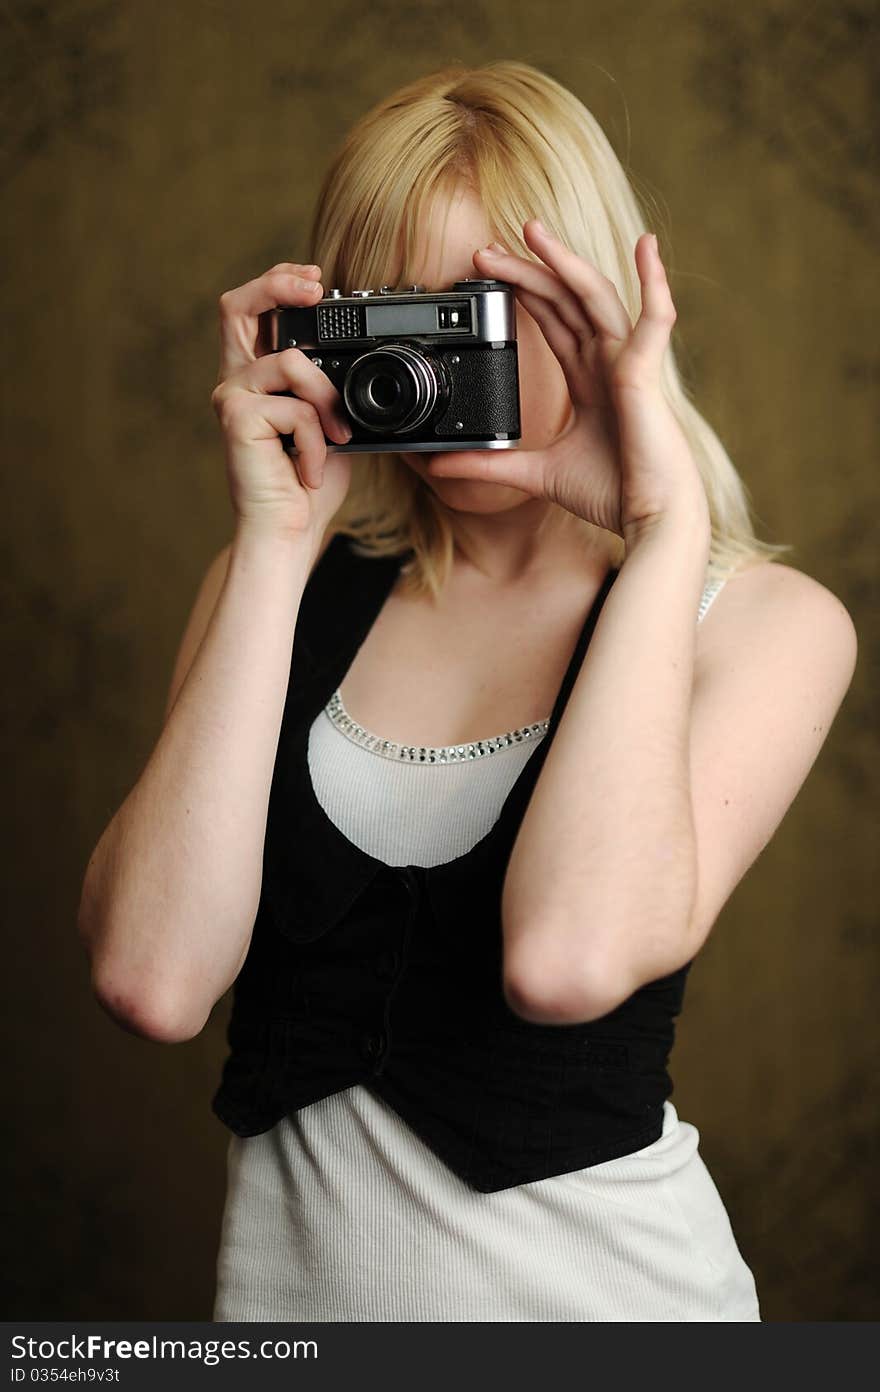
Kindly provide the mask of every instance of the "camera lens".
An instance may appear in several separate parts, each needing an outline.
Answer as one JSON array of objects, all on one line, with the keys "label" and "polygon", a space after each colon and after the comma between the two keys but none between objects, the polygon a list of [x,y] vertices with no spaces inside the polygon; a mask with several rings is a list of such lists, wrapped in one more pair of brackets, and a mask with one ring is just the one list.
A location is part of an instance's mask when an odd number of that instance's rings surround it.
[{"label": "camera lens", "polygon": [[396,406],[401,393],[401,387],[397,380],[389,373],[377,373],[369,382],[367,390],[370,398],[371,404],[381,410],[389,410]]},{"label": "camera lens", "polygon": [[416,429],[448,398],[449,388],[443,365],[409,344],[385,344],[362,355],[351,364],[343,385],[343,398],[350,416],[367,430],[384,433],[399,433]]}]

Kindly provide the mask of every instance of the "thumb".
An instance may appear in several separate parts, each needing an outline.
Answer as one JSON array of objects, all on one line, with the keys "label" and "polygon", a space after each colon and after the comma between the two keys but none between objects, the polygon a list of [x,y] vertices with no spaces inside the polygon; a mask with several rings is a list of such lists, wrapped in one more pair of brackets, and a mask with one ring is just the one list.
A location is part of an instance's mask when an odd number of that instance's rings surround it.
[{"label": "thumb", "polygon": [[429,455],[425,471],[431,478],[461,478],[510,486],[537,496],[545,495],[542,458],[536,452],[515,448],[500,450],[469,450],[442,452]]}]

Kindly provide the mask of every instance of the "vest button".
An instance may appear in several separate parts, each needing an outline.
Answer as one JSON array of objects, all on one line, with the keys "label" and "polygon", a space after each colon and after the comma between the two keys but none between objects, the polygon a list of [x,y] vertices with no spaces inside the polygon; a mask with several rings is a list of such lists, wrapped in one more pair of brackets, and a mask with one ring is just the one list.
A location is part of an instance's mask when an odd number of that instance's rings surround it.
[{"label": "vest button", "polygon": [[397,952],[393,951],[388,951],[381,955],[376,964],[376,973],[380,980],[387,981],[392,980],[396,973],[399,965],[399,956]]},{"label": "vest button", "polygon": [[363,1035],[361,1043],[363,1051],[366,1057],[372,1059],[376,1059],[381,1053],[385,1044],[385,1037],[383,1033],[368,1033]]}]

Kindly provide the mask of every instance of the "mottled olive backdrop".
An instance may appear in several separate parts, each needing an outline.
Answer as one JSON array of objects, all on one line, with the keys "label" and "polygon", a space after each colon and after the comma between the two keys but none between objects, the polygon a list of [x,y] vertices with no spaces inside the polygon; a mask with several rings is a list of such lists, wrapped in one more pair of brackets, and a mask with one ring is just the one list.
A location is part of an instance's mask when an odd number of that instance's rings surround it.
[{"label": "mottled olive backdrop", "polygon": [[877,55],[878,11],[866,0],[837,1],[516,4],[503,0],[431,0],[255,4],[32,0],[2,7],[3,371],[5,584],[8,607],[5,834],[7,1135],[6,1318],[209,1318],[225,1175],[226,1133],[209,1109],[224,1053],[227,997],[195,1041],[162,1047],[121,1031],[93,1001],[75,923],[82,872],[96,839],[138,776],[157,738],[175,650],[201,574],[232,528],[219,429],[209,402],[216,375],[217,296],[284,259],[305,259],[305,230],[326,157],[353,119],[389,88],[451,59],[521,58],[572,87],[602,122],[660,231],[679,314],[675,334],[682,367],[750,486],[762,537],[795,544],[788,561],[835,590],[853,614],[860,636],[859,670],[835,728],[781,829],[726,907],[692,972],[673,1065],[679,1114],[693,1123],[757,1282],[766,1321],[864,1320],[878,1315],[876,1204],[878,995],[874,793],[878,479],[877,94],[870,82]]}]

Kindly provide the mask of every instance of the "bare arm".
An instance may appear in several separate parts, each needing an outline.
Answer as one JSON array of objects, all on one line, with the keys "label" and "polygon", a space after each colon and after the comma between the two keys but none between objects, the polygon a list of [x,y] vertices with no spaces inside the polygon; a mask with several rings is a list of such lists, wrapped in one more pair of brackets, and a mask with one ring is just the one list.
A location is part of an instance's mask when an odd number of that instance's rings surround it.
[{"label": "bare arm", "polygon": [[[260,895],[268,800],[290,670],[294,632],[302,594],[311,569],[330,539],[327,535],[316,555],[313,535],[283,536],[239,521],[233,542],[216,560],[203,585],[178,659],[164,727],[143,773],[103,833],[85,872],[78,927],[90,959],[93,987],[103,1007],[127,1030],[166,1042],[190,1038],[201,1030],[212,1008],[235,979],[247,952]],[[223,582],[214,607],[211,591]]]},{"label": "bare arm", "polygon": [[[77,927],[90,960],[93,989],[103,1007],[125,1029],[166,1043],[190,1038],[201,1030],[214,1004],[235,980],[247,953],[259,904],[268,804],[287,689],[299,606],[311,569],[332,537],[331,522],[347,493],[352,465],[345,455],[328,456],[327,439],[341,444],[352,438],[339,393],[325,373],[298,348],[264,351],[261,317],[280,305],[315,304],[320,298],[320,266],[282,263],[220,297],[220,367],[211,402],[223,432],[227,480],[237,523],[233,541],[208,569],[176,663],[163,730],[143,772],[101,837],[85,871]],[[285,435],[293,435],[293,454],[281,445]]]},{"label": "bare arm", "polygon": [[705,580],[709,543],[708,525],[700,512],[686,510],[630,550],[606,600],[518,834],[507,869],[502,899],[505,940],[505,973],[514,1008],[529,1009],[529,1018],[583,1018],[610,1010],[612,996],[624,997],[634,961],[651,967],[688,923],[696,889],[695,842],[689,784],[688,737],[698,604]]},{"label": "bare arm", "polygon": [[631,549],[605,604],[513,849],[503,893],[506,989],[513,1010],[537,1022],[566,1023],[603,1017],[641,986],[683,967],[700,950],[727,899],[779,826],[821,749],[853,675],[857,654],[856,632],[845,608],[831,591],[797,570],[776,564],[755,566],[734,577],[713,605],[703,653],[695,660],[696,608],[704,577],[705,539],[686,518],[670,517]]}]

